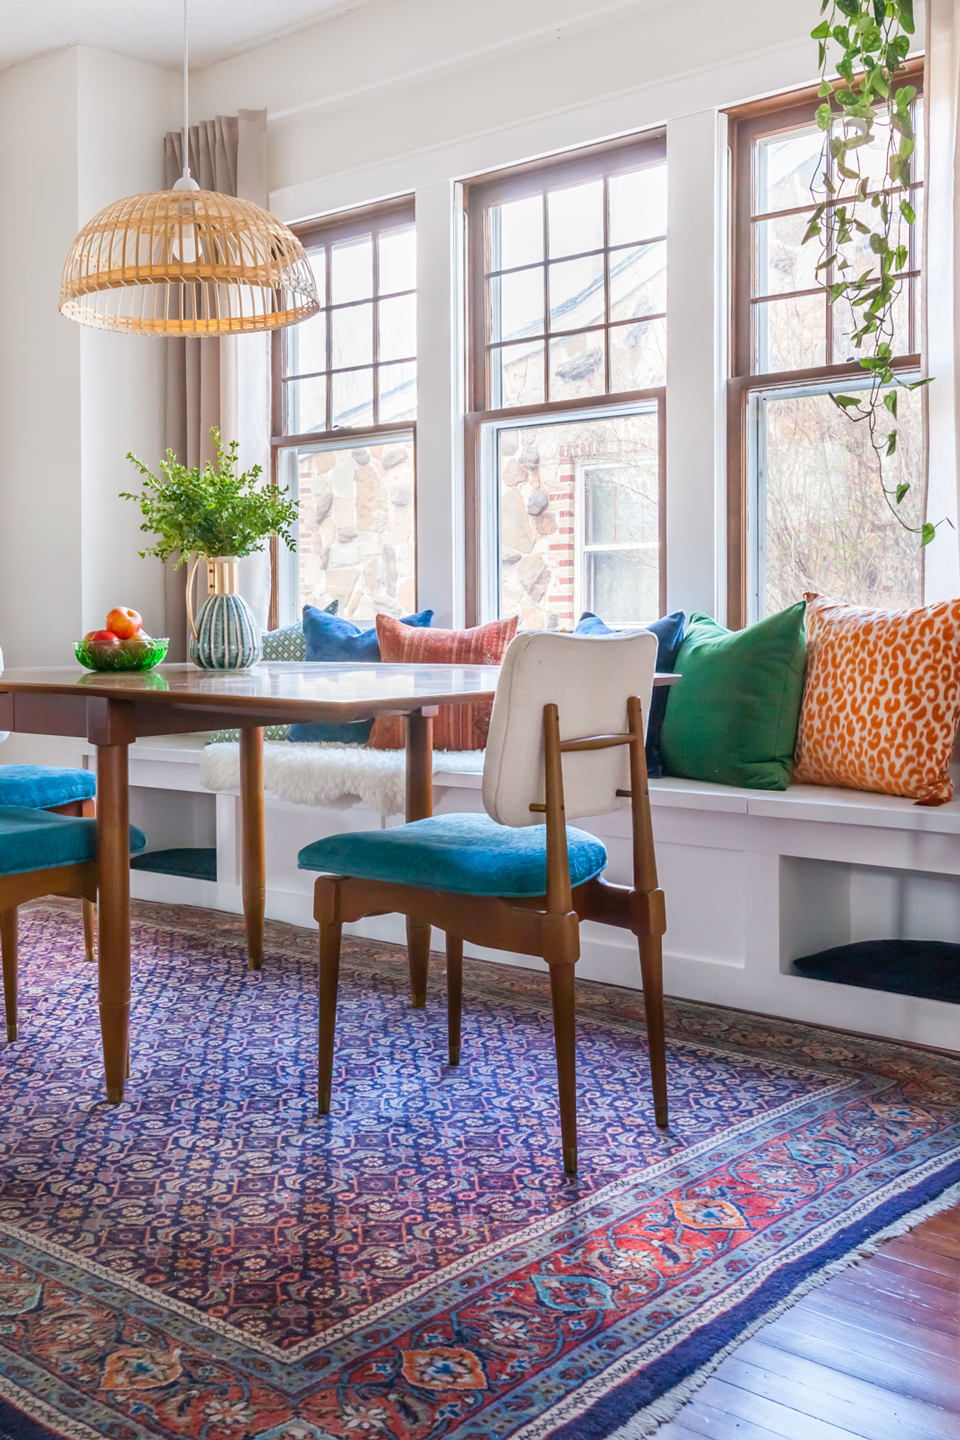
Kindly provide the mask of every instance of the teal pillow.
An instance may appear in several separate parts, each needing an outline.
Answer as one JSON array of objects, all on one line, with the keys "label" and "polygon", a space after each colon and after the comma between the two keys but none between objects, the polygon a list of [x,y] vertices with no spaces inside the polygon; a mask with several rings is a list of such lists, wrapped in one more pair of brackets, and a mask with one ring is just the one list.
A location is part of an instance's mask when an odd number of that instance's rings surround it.
[{"label": "teal pillow", "polygon": [[708,616],[694,612],[674,666],[683,678],[673,689],[660,735],[664,774],[757,789],[786,790],[791,773],[802,696],[806,653],[804,635],[804,601],[741,631],[729,632]]}]

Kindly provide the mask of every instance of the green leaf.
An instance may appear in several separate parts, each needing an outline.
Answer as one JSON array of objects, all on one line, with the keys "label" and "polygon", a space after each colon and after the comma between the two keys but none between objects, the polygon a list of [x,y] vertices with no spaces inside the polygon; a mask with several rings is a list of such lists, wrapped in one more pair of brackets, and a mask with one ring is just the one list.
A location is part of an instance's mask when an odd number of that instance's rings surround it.
[{"label": "green leaf", "polygon": [[908,35],[915,34],[915,25],[913,7],[913,0],[899,0],[897,7],[899,24]]},{"label": "green leaf", "polygon": [[883,403],[890,413],[896,418],[897,414],[898,397],[895,390],[885,394]]},{"label": "green leaf", "polygon": [[833,87],[825,80],[820,83],[818,90],[818,96],[822,98],[831,97],[833,93]]},{"label": "green leaf", "polygon": [[831,32],[831,28],[828,21],[824,21],[817,25],[811,32],[811,38],[818,40],[823,40],[829,38]]},{"label": "green leaf", "polygon": [[896,504],[899,505],[911,488],[910,483],[902,482],[896,486]]},{"label": "green leaf", "polygon": [[936,526],[930,522],[924,522],[921,533],[921,547],[928,545],[935,538],[936,532]]},{"label": "green leaf", "polygon": [[897,431],[894,430],[888,433],[887,438],[885,454],[889,457],[895,453],[897,448]]},{"label": "green leaf", "polygon": [[837,406],[843,410],[858,406],[860,402],[858,398],[854,396],[844,395],[838,395],[831,393],[830,397]]},{"label": "green leaf", "polygon": [[830,129],[832,122],[832,110],[830,104],[821,104],[816,111],[816,121],[819,128],[826,131]]}]

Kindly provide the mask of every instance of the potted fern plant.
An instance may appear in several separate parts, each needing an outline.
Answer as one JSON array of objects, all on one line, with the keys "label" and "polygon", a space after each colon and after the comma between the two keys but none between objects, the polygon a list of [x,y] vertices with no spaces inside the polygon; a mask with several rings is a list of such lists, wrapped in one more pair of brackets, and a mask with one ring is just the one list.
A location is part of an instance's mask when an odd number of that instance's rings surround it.
[{"label": "potted fern plant", "polygon": [[[216,450],[216,463],[186,468],[168,448],[156,476],[131,452],[127,457],[144,478],[140,494],[121,492],[121,497],[138,502],[143,518],[141,530],[156,537],[156,541],[139,554],[166,560],[176,556],[176,569],[191,556],[187,573],[187,612],[191,631],[190,659],[203,669],[242,669],[257,663],[262,657],[262,635],[258,623],[238,590],[238,560],[262,549],[268,537],[279,536],[291,551],[295,548],[294,526],[299,510],[286,491],[261,483],[262,466],[237,474],[237,440],[225,447],[216,427],[210,431]],[[194,619],[191,602],[192,582],[198,565],[205,560],[213,563],[214,589]]]}]

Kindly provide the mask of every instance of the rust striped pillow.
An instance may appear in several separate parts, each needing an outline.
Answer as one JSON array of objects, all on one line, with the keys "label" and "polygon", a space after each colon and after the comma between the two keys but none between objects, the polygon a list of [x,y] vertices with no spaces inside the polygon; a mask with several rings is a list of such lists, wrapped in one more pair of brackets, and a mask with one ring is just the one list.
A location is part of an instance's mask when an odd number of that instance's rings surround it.
[{"label": "rust striped pillow", "polygon": [[[516,633],[518,620],[516,616],[462,631],[410,627],[381,614],[376,621],[382,661],[386,663],[431,664],[500,664],[506,649]],[[434,748],[444,750],[459,751],[485,748],[492,709],[491,700],[458,706],[442,706],[434,722]],[[381,716],[375,720],[368,744],[371,748],[399,749],[405,746],[406,726],[402,716]]]},{"label": "rust striped pillow", "polygon": [[953,783],[948,771],[960,713],[960,598],[907,610],[883,610],[845,605],[827,598],[807,594],[806,629],[808,668],[800,717],[794,782],[841,786],[908,797],[922,804],[940,804],[953,798]]}]

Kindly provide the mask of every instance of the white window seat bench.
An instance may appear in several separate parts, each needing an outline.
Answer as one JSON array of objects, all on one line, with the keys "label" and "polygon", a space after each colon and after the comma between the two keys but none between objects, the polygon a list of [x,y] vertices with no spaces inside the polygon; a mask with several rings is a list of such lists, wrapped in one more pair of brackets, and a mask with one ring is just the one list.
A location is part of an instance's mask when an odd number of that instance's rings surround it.
[{"label": "white window seat bench", "polygon": [[[779,794],[665,777],[650,784],[660,881],[666,896],[665,978],[667,993],[960,1051],[960,1006],[808,979],[791,972],[794,958],[853,940],[900,937],[960,941],[960,799],[938,808],[918,807],[908,800],[838,789],[796,785]],[[239,803],[235,789],[213,794],[199,782],[204,736],[174,736],[138,741],[130,750],[131,820],[148,834],[148,849],[216,845],[217,882],[132,871],[131,893],[140,898],[240,911]],[[319,806],[290,803],[268,793],[266,798],[267,916],[312,929],[312,876],[295,868],[298,850],[331,832],[401,823],[401,815],[383,818],[374,806],[347,797]],[[630,935],[603,926],[584,925],[579,974],[639,989],[639,968]],[[443,755],[435,757],[434,812],[482,810],[480,756],[471,771],[464,756],[445,766]],[[627,881],[629,811],[581,822],[607,845],[609,879]],[[354,933],[403,943],[403,921],[387,915],[349,927]],[[476,950],[487,958],[539,967],[541,962]],[[93,748],[79,743],[84,765],[94,765]]]}]

